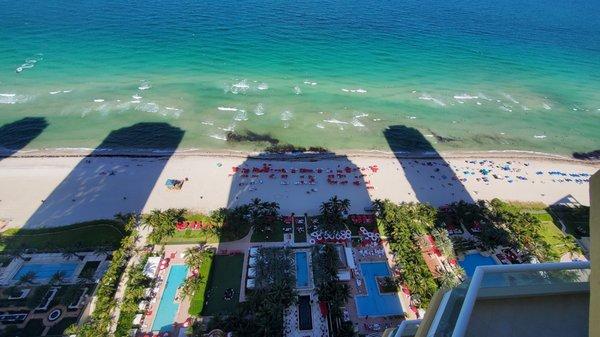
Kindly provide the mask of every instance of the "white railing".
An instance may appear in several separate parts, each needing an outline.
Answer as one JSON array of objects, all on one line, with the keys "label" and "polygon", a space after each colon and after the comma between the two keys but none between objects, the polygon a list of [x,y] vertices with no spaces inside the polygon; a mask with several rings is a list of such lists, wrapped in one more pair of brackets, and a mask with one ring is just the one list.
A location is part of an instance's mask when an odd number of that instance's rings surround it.
[{"label": "white railing", "polygon": [[569,270],[581,270],[590,268],[590,263],[586,261],[584,262],[550,263],[530,264],[502,265],[495,265],[481,266],[477,267],[475,272],[472,278],[454,328],[452,337],[464,337],[468,326],[470,317],[476,301],[485,275],[495,273],[539,272]]}]

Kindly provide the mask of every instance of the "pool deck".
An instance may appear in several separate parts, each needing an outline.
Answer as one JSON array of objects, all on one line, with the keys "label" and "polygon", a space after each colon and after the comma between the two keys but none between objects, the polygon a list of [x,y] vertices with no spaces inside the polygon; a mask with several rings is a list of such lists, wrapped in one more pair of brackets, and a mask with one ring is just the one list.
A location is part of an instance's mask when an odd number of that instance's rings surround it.
[{"label": "pool deck", "polygon": [[[169,267],[159,272],[156,280],[160,282],[158,291],[156,296],[150,300],[150,305],[146,312],[151,314],[144,316],[143,324],[140,328],[140,333],[137,335],[142,335],[146,333],[152,332],[152,326],[157,313],[161,298],[165,289],[166,281],[172,266],[175,265],[186,264],[181,254],[186,250],[181,248],[181,246],[165,246],[165,256],[170,258],[174,252],[175,256],[169,261]],[[182,324],[189,318],[188,312],[190,304],[190,298],[186,298],[179,303],[179,307],[175,319],[175,323]],[[178,328],[173,330],[171,335],[177,336]],[[190,273],[188,269],[188,277]]]}]

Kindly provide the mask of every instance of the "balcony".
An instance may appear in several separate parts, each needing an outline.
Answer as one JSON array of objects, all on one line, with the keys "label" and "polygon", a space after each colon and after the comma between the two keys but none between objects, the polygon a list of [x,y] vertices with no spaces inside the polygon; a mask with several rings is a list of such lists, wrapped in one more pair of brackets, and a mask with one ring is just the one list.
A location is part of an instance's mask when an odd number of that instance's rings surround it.
[{"label": "balcony", "polygon": [[438,293],[438,301],[431,301],[434,306],[430,307],[415,336],[420,337],[496,337],[582,336],[588,335],[589,298],[589,282],[590,266],[589,262],[572,262],[570,263],[556,263],[484,266],[478,267],[470,282],[465,282],[456,288]]}]

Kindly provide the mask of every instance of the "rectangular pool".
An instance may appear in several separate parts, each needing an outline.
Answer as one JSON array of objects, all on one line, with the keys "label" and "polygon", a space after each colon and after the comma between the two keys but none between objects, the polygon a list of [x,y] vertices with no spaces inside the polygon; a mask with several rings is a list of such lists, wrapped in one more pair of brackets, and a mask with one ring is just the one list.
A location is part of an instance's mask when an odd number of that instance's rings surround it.
[{"label": "rectangular pool", "polygon": [[31,272],[35,273],[35,281],[45,280],[49,280],[54,274],[58,272],[62,272],[65,279],[72,278],[76,269],[77,269],[78,263],[51,263],[47,264],[35,263],[28,264],[24,264],[17,272],[12,279],[17,280],[27,273]]},{"label": "rectangular pool", "polygon": [[308,256],[307,252],[301,252],[296,252],[295,255],[296,282],[296,286],[299,288],[309,287],[308,264]]},{"label": "rectangular pool", "polygon": [[468,277],[472,277],[475,271],[476,267],[486,265],[494,265],[496,264],[495,260],[491,257],[485,256],[479,253],[466,254],[463,261],[459,261],[459,265],[464,269]]},{"label": "rectangular pool", "polygon": [[310,300],[310,296],[298,296],[298,316],[299,330],[312,330],[312,312]]},{"label": "rectangular pool", "polygon": [[361,263],[359,264],[367,291],[367,295],[355,296],[355,303],[356,301],[358,315],[362,317],[369,316],[373,317],[382,316],[399,315],[403,313],[403,310],[398,296],[396,293],[390,294],[381,294],[378,287],[376,277],[390,276],[389,270],[385,262],[378,262],[376,263]]},{"label": "rectangular pool", "polygon": [[185,280],[188,269],[187,265],[172,265],[172,266],[169,272],[156,315],[153,322],[152,331],[171,332],[179,307],[179,303],[175,301],[177,290]]}]

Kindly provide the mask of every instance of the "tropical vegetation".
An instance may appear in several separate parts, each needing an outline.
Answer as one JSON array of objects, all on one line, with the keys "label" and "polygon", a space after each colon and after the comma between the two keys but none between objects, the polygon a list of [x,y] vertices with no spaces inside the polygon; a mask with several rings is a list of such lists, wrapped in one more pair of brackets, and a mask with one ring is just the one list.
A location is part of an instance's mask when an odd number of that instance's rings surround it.
[{"label": "tropical vegetation", "polygon": [[122,240],[119,248],[112,253],[112,260],[107,270],[100,281],[96,293],[95,309],[87,321],[77,327],[70,327],[70,331],[75,330],[78,337],[92,337],[100,335],[108,335],[112,319],[112,313],[114,308],[117,304],[114,299],[115,294],[119,283],[130,257],[133,255],[138,234],[136,230],[138,219],[135,215],[129,215],[123,218],[123,228],[127,234]]},{"label": "tropical vegetation", "polygon": [[[247,293],[246,301],[239,304],[234,313],[224,318],[218,314],[209,325],[209,329],[218,328],[224,331],[232,332],[237,336],[259,337],[282,336],[284,327],[284,309],[296,303],[297,295],[294,289],[295,281],[293,271],[293,257],[289,249],[275,248],[264,248],[259,250],[256,267],[255,288]],[[198,331],[197,336],[202,335]]]},{"label": "tropical vegetation", "polygon": [[423,307],[427,307],[431,298],[438,288],[438,284],[425,262],[418,244],[419,238],[432,230],[437,216],[437,210],[429,205],[417,203],[408,203],[396,204],[388,200],[376,200],[373,205],[376,211],[378,227],[383,229],[390,247],[394,254],[396,265],[401,268],[401,281],[411,292],[413,302]]},{"label": "tropical vegetation", "polygon": [[346,229],[346,220],[344,216],[349,210],[351,204],[349,199],[341,199],[336,195],[331,198],[327,201],[323,202],[320,207],[320,224],[324,230],[331,231],[338,231]]},{"label": "tropical vegetation", "polygon": [[329,321],[331,322],[331,330],[334,336],[355,336],[354,329],[348,329],[344,322],[341,307],[344,307],[350,296],[350,287],[345,283],[340,282],[338,275],[338,270],[340,266],[340,259],[334,245],[321,245],[313,247],[312,253],[313,277],[317,294],[320,301],[326,304],[328,308]]},{"label": "tropical vegetation", "polygon": [[138,304],[143,300],[145,288],[150,287],[152,283],[151,279],[145,276],[143,270],[149,255],[144,255],[137,264],[130,269],[128,273],[128,278],[122,302],[120,305],[120,313],[119,318],[115,332],[115,336],[120,337],[129,337],[133,320],[139,309]]}]

